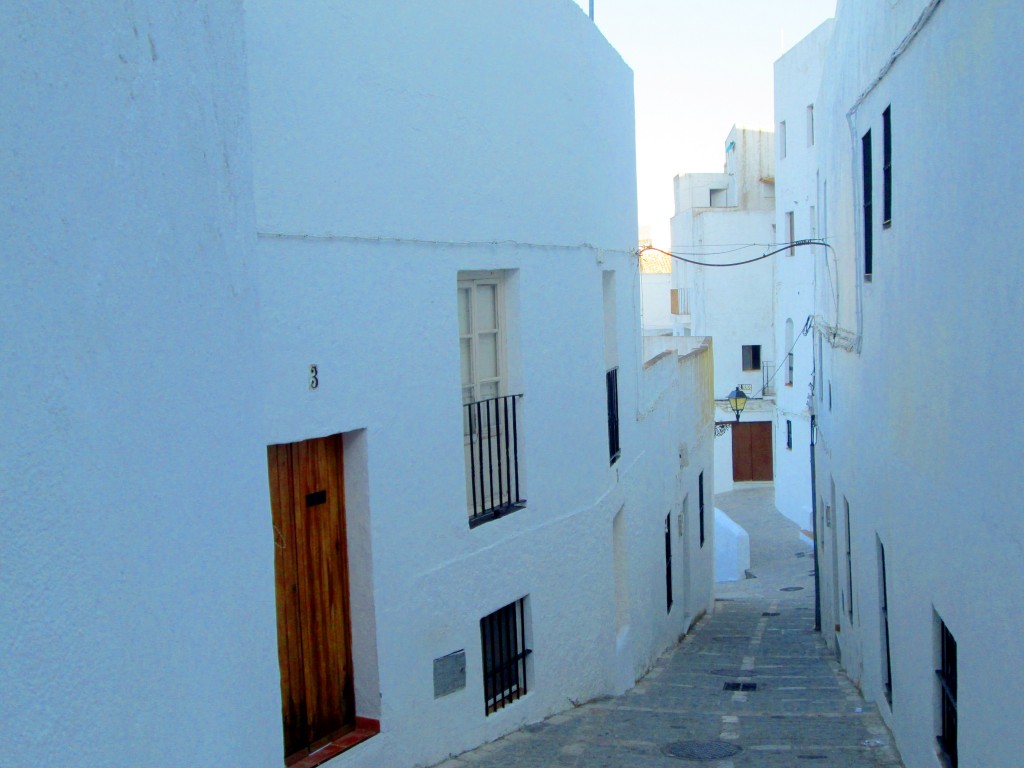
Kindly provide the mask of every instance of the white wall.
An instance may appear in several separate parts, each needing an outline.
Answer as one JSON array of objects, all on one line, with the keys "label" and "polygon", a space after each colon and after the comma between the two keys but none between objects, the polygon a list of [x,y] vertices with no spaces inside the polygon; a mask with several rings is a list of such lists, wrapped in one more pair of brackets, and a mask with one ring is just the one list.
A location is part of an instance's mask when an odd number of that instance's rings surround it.
[{"label": "white wall", "polygon": [[[645,370],[640,338],[640,282],[637,270],[632,74],[575,4],[473,5],[452,1],[338,9],[306,2],[284,14],[271,2],[247,3],[263,349],[264,444],[365,429],[369,552],[371,590],[352,617],[354,632],[372,622],[374,659],[356,658],[354,667],[378,674],[380,734],[335,760],[343,766],[408,766],[440,760],[571,705],[628,686],[710,603],[711,557],[698,547],[678,560],[691,569],[691,601],[665,611],[664,516],[678,514],[684,493],[696,498],[696,472],[710,466],[710,350],[690,363],[674,355]],[[470,530],[466,513],[456,291],[458,273],[467,270],[503,270],[508,277],[509,350],[515,390],[523,393],[521,466],[527,488],[527,508]],[[529,595],[532,652],[529,695],[489,717],[484,714],[479,619],[522,595]],[[605,380],[605,274],[614,285],[622,457],[609,467]],[[432,659],[462,649],[467,653],[467,686],[438,700],[432,696]],[[309,391],[305,374],[311,362],[320,365],[320,388]],[[689,465],[681,467],[680,443],[689,445]],[[619,514],[621,538],[616,546],[613,522]]]},{"label": "white wall", "polygon": [[0,433],[1,594],[0,729],[4,766],[102,765],[125,756],[139,766],[263,765],[280,750],[280,707],[276,653],[273,558],[263,443],[260,437],[256,294],[250,261],[254,243],[240,10],[236,4],[174,6],[142,0],[129,5],[8,3],[0,37],[2,80],[2,247],[4,276],[0,314],[3,429]]},{"label": "white wall", "polygon": [[[786,367],[776,377],[775,507],[805,530],[811,530],[810,415],[807,404],[813,373],[814,334],[800,335],[808,318],[814,314],[815,265],[828,266],[817,278],[827,286],[834,262],[833,254],[821,246],[803,246],[775,255],[775,348],[778,352],[776,365],[784,364],[791,347],[794,358],[792,384],[786,386]],[[781,244],[789,240],[787,214],[791,213],[795,240],[808,239],[819,236],[819,220],[822,209],[818,186],[818,150],[820,129],[808,131],[808,107],[812,107],[812,126],[825,120],[815,102],[833,25],[832,20],[827,20],[775,62],[775,123],[787,122],[787,145],[784,159],[778,141],[775,169],[776,209],[775,220],[778,240]],[[792,447],[786,447],[786,420],[792,423]],[[787,320],[791,328],[791,338],[787,338]]]},{"label": "white wall", "polygon": [[673,325],[673,316],[671,312],[671,300],[672,278],[671,273],[660,274],[656,273],[641,274],[643,321],[644,333],[671,332]]},{"label": "white wall", "polygon": [[[854,574],[852,622],[843,610],[850,596],[840,569],[838,597],[826,594],[823,621],[829,642],[840,647],[844,664],[891,724],[907,768],[937,765],[937,615],[957,639],[960,766],[1017,765],[1024,741],[1018,725],[1024,687],[1021,598],[1024,593],[1024,524],[1020,515],[1019,419],[992,399],[1018,379],[1020,347],[1006,331],[1024,323],[1018,288],[1024,280],[1016,253],[1024,231],[1017,209],[1022,195],[1018,170],[1024,162],[1019,142],[1007,141],[1007,128],[1023,118],[1016,88],[1022,74],[1021,17],[1013,7],[996,1],[938,3],[932,16],[920,16],[928,2],[849,1],[840,3],[819,99],[822,114],[833,115],[822,134],[822,183],[828,182],[827,228],[838,252],[839,309],[825,284],[817,284],[819,330],[826,338],[820,376],[833,401],[818,404],[818,495],[829,504],[834,481],[838,508],[850,503]],[[875,218],[874,274],[870,284],[861,279],[860,137],[870,128],[874,142]],[[876,536],[886,547],[893,691],[891,710],[881,693],[879,584]],[[893,216],[891,228],[882,228],[882,111],[892,106]],[[890,68],[891,57],[916,24],[920,30]],[[825,548],[823,585],[831,585],[831,552]],[[842,626],[838,637],[828,631],[834,613]],[[842,515],[836,544],[845,550]]]}]

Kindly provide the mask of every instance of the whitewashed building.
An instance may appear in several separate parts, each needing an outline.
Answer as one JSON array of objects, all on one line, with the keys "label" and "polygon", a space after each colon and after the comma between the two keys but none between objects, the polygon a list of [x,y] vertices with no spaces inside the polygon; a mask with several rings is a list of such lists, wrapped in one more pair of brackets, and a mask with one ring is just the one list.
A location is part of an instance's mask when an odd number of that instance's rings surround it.
[{"label": "whitewashed building", "polygon": [[1021,421],[1011,395],[1020,370],[1024,272],[1016,255],[1023,239],[1021,170],[1024,154],[1011,129],[1024,118],[1019,88],[1024,70],[1024,19],[1015,5],[993,0],[845,0],[839,3],[815,107],[818,231],[835,249],[817,251],[815,321],[816,513],[821,574],[822,630],[847,670],[892,728],[907,768],[1016,766],[1024,749],[1019,713],[1024,712],[1024,617],[1024,520],[1019,509],[1024,489],[1020,467]]},{"label": "whitewashed building", "polygon": [[[673,260],[674,334],[714,337],[716,419],[719,437],[715,440],[716,492],[732,491],[734,482],[761,482],[773,480],[773,429],[775,417],[775,339],[773,331],[774,286],[772,258],[734,267],[709,267]],[[674,178],[675,212],[671,224],[673,252],[693,261],[714,264],[725,264],[755,258],[769,250],[774,242],[774,206],[773,133],[734,127],[727,138],[724,173],[688,173]],[[750,399],[738,424],[727,402],[728,393],[739,386]]]},{"label": "whitewashed building", "polygon": [[11,3],[0,31],[4,115],[0,138],[2,281],[0,285],[0,406],[4,425],[0,432],[0,564],[0,739],[5,767],[121,764],[154,766],[273,765],[281,744],[273,559],[261,410],[263,379],[258,339],[259,311],[254,260],[256,244],[249,150],[242,10],[237,4],[172,4],[147,1],[128,4]]},{"label": "whitewashed building", "polygon": [[10,766],[107,763],[113,747],[146,766],[322,764],[400,768],[433,763],[582,701],[627,689],[712,604],[714,467],[711,345],[707,339],[641,338],[631,72],[574,2],[467,5],[461,2],[289,6],[259,1],[170,13],[152,1],[106,11],[35,4],[0,34],[10,67],[3,88],[13,130],[5,131],[3,351],[3,542],[0,732]]},{"label": "whitewashed building", "polygon": [[[809,533],[812,528],[811,473],[810,466],[811,424],[808,401],[813,374],[813,333],[815,263],[824,264],[821,246],[800,246],[781,251],[774,256],[774,319],[775,349],[779,350],[774,390],[776,407],[774,454],[775,458],[775,507]],[[780,58],[774,66],[776,135],[775,184],[775,216],[777,239],[780,244],[817,238],[818,201],[817,144],[815,133],[815,103],[833,20],[828,20]]]}]

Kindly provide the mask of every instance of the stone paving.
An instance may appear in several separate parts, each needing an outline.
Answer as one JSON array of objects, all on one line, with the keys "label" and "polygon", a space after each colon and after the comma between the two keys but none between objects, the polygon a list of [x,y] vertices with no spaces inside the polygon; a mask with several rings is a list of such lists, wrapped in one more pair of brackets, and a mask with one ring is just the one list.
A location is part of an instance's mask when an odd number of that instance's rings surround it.
[{"label": "stone paving", "polygon": [[[440,764],[442,768],[677,768],[687,765],[721,768],[791,768],[797,766],[833,766],[843,768],[899,768],[903,767],[890,735],[873,706],[865,703],[813,629],[813,565],[811,545],[800,539],[798,528],[774,510],[771,487],[745,489],[717,496],[714,503],[751,533],[751,579],[717,586],[715,612],[704,617],[679,645],[667,652],[644,679],[622,696],[598,700],[530,726]],[[717,752],[718,757],[693,757]]]}]

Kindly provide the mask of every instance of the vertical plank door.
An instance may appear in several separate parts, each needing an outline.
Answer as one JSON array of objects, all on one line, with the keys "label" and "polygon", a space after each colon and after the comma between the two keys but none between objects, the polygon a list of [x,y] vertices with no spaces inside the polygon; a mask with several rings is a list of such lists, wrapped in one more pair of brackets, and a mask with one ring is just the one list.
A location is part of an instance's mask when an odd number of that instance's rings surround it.
[{"label": "vertical plank door", "polygon": [[762,481],[772,481],[773,475],[772,422],[739,422],[732,425],[733,482]]},{"label": "vertical plank door", "polygon": [[275,541],[275,567],[285,758],[304,756],[355,727],[355,716],[350,639],[350,620],[345,532],[343,449],[341,435],[267,447]]}]

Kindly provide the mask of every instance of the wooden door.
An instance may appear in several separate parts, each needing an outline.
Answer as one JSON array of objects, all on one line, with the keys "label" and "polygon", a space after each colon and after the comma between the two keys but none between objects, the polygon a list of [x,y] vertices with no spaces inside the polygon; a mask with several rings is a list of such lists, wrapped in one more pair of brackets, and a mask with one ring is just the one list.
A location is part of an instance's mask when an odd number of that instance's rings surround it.
[{"label": "wooden door", "polygon": [[306,755],[355,727],[355,714],[350,639],[350,621],[344,502],[343,441],[341,434],[330,437],[267,447],[275,546],[275,567],[279,658],[281,677],[285,759]]},{"label": "wooden door", "polygon": [[773,477],[772,422],[739,422],[732,425],[733,482],[760,481],[771,481]]}]

